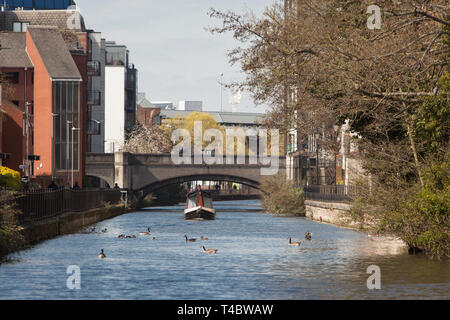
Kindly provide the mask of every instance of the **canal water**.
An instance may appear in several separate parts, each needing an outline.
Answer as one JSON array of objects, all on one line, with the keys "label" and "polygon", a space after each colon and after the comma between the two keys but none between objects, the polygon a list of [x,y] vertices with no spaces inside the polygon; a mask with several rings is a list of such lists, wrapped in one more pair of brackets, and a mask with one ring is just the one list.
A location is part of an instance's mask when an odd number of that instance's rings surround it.
[{"label": "canal water", "polygon": [[[304,218],[277,217],[261,212],[259,201],[216,202],[217,217],[215,221],[200,222],[182,220],[183,206],[153,208],[128,214],[97,224],[96,230],[107,228],[107,233],[76,234],[59,237],[12,256],[12,262],[0,265],[0,299],[239,299],[285,300],[320,299],[450,299],[450,263],[446,261],[434,261],[421,256],[409,256],[404,248],[373,241],[367,234],[311,221]],[[379,266],[381,273],[381,290],[367,290],[367,280],[370,276],[366,269],[372,265]],[[67,288],[68,266],[79,266],[81,289],[73,290]],[[218,249],[218,253],[211,255],[202,253],[200,236],[211,238],[204,242],[205,247]],[[304,242],[300,247],[288,247],[288,239]],[[118,239],[119,234],[136,235],[136,239]],[[151,226],[152,236],[140,236],[138,232],[145,231]],[[312,232],[312,242],[303,241],[306,231]],[[105,250],[106,259],[100,260],[97,256],[101,249]],[[184,235],[198,240],[193,243],[186,243]]]}]

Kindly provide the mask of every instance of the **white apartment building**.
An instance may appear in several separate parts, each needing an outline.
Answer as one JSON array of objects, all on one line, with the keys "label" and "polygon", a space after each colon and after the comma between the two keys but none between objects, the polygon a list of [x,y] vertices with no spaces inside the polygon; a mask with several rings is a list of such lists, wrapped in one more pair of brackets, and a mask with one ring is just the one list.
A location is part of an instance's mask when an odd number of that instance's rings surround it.
[{"label": "white apartment building", "polygon": [[136,123],[137,103],[137,71],[133,65],[129,64],[129,52],[126,47],[122,45],[118,45],[114,42],[105,42],[106,57],[105,76],[104,139],[104,153],[111,153],[118,152],[123,146],[128,132],[133,129]]},{"label": "white apartment building", "polygon": [[179,103],[178,110],[183,111],[202,112],[203,110],[203,102],[201,101],[180,101]]}]

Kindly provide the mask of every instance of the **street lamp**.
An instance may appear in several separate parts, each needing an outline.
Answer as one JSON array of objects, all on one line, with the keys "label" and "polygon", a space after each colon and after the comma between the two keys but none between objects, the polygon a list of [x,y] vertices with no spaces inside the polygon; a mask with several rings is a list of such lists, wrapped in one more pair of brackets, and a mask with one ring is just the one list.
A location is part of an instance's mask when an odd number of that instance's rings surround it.
[{"label": "street lamp", "polygon": [[[74,149],[74,131],[78,131],[79,134],[80,128],[78,128],[72,127],[72,144],[71,153],[72,151],[71,158],[71,169],[72,181],[71,179],[72,189],[74,185],[74,155],[73,157]],[[78,139],[78,147],[79,145],[79,137]],[[79,155],[79,152],[78,153]]]},{"label": "street lamp", "polygon": [[[334,183],[337,187],[337,155],[339,151],[338,152],[337,148],[333,150],[334,152],[334,171],[335,175],[334,176]],[[333,145],[335,142],[337,146],[338,143],[339,127],[338,125],[334,125],[333,128],[335,134],[333,137]]]},{"label": "street lamp", "polygon": [[52,113],[52,131],[51,129],[52,137],[52,181],[56,180],[55,179],[55,141],[54,133],[55,129],[54,127],[55,127],[54,123],[55,117],[59,116],[59,114]]},{"label": "street lamp", "polygon": [[223,112],[223,87],[222,82],[223,84],[223,78],[224,74],[222,72],[220,75],[220,79],[221,95],[221,112]]},{"label": "street lamp", "polygon": [[67,122],[66,131],[66,161],[67,179],[67,183],[69,183],[69,171],[70,153],[70,127],[68,126],[72,125],[73,122],[68,120]]}]

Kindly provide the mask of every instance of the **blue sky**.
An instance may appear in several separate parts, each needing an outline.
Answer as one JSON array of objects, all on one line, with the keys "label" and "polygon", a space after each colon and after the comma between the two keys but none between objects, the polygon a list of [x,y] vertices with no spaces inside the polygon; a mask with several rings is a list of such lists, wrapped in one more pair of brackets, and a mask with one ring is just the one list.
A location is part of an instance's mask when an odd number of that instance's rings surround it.
[{"label": "blue sky", "polygon": [[[220,110],[221,96],[219,81],[220,73],[224,72],[224,83],[243,78],[238,66],[230,67],[226,52],[239,44],[229,35],[213,35],[204,29],[211,26],[219,25],[221,21],[210,19],[207,13],[211,7],[243,13],[251,10],[257,15],[261,14],[265,7],[271,4],[273,0],[109,0],[78,0],[77,3],[88,27],[102,33],[103,37],[125,45],[130,49],[131,61],[139,70],[139,91],[146,92],[148,100],[157,101],[172,101],[177,105],[179,100],[202,100],[207,111]],[[255,106],[251,97],[244,93],[238,110],[244,112],[264,112],[265,106]],[[224,89],[223,102],[225,110],[232,108],[229,103],[230,93]]]}]

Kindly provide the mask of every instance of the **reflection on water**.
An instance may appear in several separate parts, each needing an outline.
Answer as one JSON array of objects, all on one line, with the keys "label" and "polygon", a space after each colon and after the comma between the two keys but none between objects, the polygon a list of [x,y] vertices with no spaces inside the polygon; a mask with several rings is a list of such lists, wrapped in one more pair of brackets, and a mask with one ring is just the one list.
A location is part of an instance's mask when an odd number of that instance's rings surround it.
[{"label": "reflection on water", "polygon": [[[108,233],[77,234],[56,238],[12,257],[17,261],[0,266],[0,299],[290,299],[450,299],[450,265],[448,261],[434,261],[422,256],[409,256],[404,246],[394,241],[385,242],[355,231],[318,223],[301,218],[274,217],[261,211],[258,201],[216,202],[217,220],[201,222],[183,220],[183,207],[154,208],[121,216],[98,224],[96,230],[107,228]],[[370,292],[365,284],[369,276],[366,271],[370,265],[378,265],[381,269],[382,290]],[[81,270],[81,290],[69,290],[66,286],[67,277],[66,270],[69,265],[78,265]],[[201,235],[212,240],[203,242],[207,248],[220,249],[216,255],[205,255],[201,249]],[[288,237],[304,243],[299,247],[288,247]],[[152,229],[152,236],[140,236],[138,232],[145,231],[148,226]],[[119,234],[136,235],[137,239],[117,239]],[[104,249],[107,257],[104,261],[97,258],[100,249]],[[304,234],[309,230],[313,235],[312,241],[304,241]],[[191,238],[198,238],[196,243],[185,243],[184,234]]]}]

